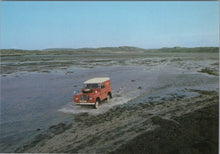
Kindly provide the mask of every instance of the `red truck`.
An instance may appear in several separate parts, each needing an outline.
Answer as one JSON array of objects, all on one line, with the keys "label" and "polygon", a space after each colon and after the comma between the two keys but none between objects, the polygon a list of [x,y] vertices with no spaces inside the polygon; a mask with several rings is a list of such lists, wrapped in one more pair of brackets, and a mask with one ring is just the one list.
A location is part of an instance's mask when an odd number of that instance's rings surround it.
[{"label": "red truck", "polygon": [[110,79],[109,77],[96,77],[98,78],[93,78],[88,80],[84,82],[84,87],[81,89],[81,93],[79,94],[74,95],[73,99],[75,104],[78,105],[95,105],[93,106],[97,109],[101,101],[105,100],[109,101],[112,97],[112,89]]}]

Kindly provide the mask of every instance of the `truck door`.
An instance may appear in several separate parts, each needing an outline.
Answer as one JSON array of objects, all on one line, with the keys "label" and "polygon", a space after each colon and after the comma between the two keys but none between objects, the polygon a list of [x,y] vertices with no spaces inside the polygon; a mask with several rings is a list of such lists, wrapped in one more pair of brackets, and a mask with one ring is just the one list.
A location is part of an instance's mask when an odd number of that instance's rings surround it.
[{"label": "truck door", "polygon": [[101,83],[101,91],[100,89],[101,100],[105,99],[106,95],[105,97],[106,93],[105,95],[106,91],[105,93],[105,87],[104,83]]}]

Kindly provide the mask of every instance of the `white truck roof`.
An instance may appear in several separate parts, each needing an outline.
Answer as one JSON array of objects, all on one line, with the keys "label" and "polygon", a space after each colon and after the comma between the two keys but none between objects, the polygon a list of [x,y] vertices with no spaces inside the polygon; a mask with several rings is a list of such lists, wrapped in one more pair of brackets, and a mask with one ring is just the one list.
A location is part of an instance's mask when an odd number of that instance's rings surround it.
[{"label": "white truck roof", "polygon": [[108,77],[95,77],[97,78],[93,78],[88,80],[83,83],[86,84],[92,84],[105,82],[106,81],[111,79]]}]

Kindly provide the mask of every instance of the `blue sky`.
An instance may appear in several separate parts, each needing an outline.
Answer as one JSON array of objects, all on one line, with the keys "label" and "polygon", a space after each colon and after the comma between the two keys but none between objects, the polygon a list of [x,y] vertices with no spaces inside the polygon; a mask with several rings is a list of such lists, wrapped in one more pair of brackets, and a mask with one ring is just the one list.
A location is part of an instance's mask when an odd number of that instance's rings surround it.
[{"label": "blue sky", "polygon": [[73,2],[46,2],[42,1],[28,2],[3,1],[1,4],[1,48],[6,49],[10,48],[29,49],[62,48],[104,47],[109,46],[134,46],[144,48],[155,48],[179,46],[186,47],[209,46],[219,46],[219,1],[177,2],[164,2],[160,1],[154,2],[150,1],[146,2],[141,1],[139,2],[132,1],[122,2],[110,2],[106,1],[100,2]]}]

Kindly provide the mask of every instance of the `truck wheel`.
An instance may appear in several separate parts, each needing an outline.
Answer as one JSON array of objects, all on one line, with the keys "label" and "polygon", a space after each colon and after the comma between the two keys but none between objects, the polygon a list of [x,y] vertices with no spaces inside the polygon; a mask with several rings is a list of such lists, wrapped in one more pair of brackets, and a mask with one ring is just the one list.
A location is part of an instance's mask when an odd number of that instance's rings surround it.
[{"label": "truck wheel", "polygon": [[96,110],[98,108],[99,104],[99,100],[96,100],[95,106],[94,106]]}]

